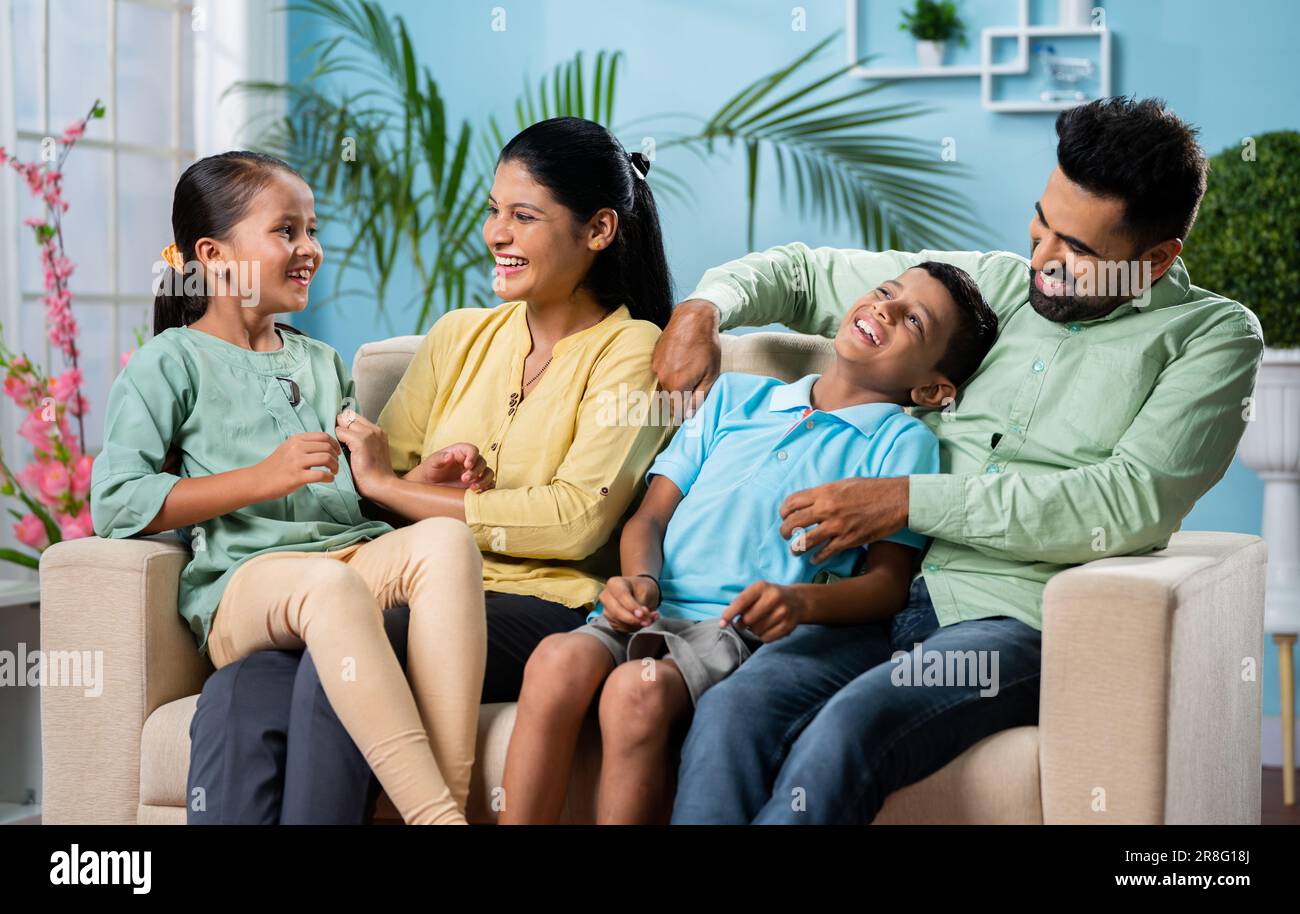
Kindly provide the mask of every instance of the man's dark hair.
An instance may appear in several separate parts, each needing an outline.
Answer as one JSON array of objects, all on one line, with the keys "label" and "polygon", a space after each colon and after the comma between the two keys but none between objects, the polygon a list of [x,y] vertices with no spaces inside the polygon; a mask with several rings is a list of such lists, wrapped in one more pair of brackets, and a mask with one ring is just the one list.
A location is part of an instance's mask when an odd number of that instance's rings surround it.
[{"label": "man's dark hair", "polygon": [[1121,199],[1124,204],[1123,228],[1141,250],[1171,238],[1187,239],[1206,188],[1207,162],[1196,137],[1198,131],[1168,110],[1161,98],[1109,97],[1063,111],[1056,120],[1058,164],[1066,177],[1094,195]]},{"label": "man's dark hair", "polygon": [[957,314],[957,323],[952,329],[946,350],[935,367],[957,387],[961,387],[976,371],[990,350],[997,335],[998,322],[997,317],[968,273],[952,264],[928,260],[917,265],[944,286],[954,303]]}]

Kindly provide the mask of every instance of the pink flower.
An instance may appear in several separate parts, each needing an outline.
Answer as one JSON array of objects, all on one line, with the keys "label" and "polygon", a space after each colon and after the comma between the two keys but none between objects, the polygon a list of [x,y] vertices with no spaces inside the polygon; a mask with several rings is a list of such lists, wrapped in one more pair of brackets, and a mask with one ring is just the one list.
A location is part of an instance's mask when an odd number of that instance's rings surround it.
[{"label": "pink flower", "polygon": [[93,527],[88,506],[84,506],[75,516],[60,513],[55,516],[60,527],[62,538],[68,540],[93,536]]},{"label": "pink flower", "polygon": [[84,134],[86,126],[84,122],[78,121],[67,126],[60,141],[65,144],[70,144],[74,142]]},{"label": "pink flower", "polygon": [[55,426],[54,422],[43,417],[45,407],[39,407],[30,413],[19,428],[19,435],[29,442],[38,453],[48,453],[50,446],[50,433]]},{"label": "pink flower", "polygon": [[125,367],[128,362],[135,352],[137,350],[131,350],[120,353],[120,367]]},{"label": "pink flower", "polygon": [[71,368],[52,380],[50,392],[55,399],[61,402],[67,402],[77,394],[83,381],[82,372],[77,368]]},{"label": "pink flower", "polygon": [[40,217],[28,217],[23,219],[23,225],[35,228],[43,226],[46,224],[45,219]]},{"label": "pink flower", "polygon": [[3,385],[4,393],[21,406],[26,406],[31,392],[31,387],[28,381],[20,376],[12,376],[6,378]]},{"label": "pink flower", "polygon": [[72,493],[75,498],[84,499],[89,492],[91,484],[93,463],[94,458],[89,455],[82,455],[75,461],[72,477]]},{"label": "pink flower", "polygon": [[35,514],[29,513],[13,526],[14,532],[19,541],[28,546],[39,551],[45,548],[49,544],[45,528],[40,519]]},{"label": "pink flower", "polygon": [[62,497],[68,494],[71,480],[66,466],[61,462],[50,460],[45,463],[38,479],[38,490],[42,501],[51,505],[57,505]]}]

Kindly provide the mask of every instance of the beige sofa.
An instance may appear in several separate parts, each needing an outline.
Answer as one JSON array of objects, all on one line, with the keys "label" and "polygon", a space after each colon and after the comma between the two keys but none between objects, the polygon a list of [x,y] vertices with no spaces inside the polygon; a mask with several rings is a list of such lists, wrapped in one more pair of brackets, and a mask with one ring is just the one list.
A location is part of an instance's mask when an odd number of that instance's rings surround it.
[{"label": "beige sofa", "polygon": [[[1259,823],[1261,683],[1243,674],[1244,661],[1261,653],[1265,547],[1257,537],[1218,533],[1181,533],[1163,551],[1143,557],[1103,559],[1058,575],[1044,596],[1043,669],[1039,725],[1003,731],[978,743],[943,769],[889,797],[878,821],[885,823]],[[90,699],[74,688],[43,689],[43,820],[47,823],[184,823],[190,721],[208,666],[176,610],[177,578],[187,558],[183,546],[159,538],[112,541],[93,538],[57,544],[41,559],[41,646],[46,650],[103,650],[105,677],[102,695]],[[829,341],[801,335],[762,333],[724,339],[724,369],[795,378],[820,369],[830,354]],[[374,418],[416,349],[419,337],[400,337],[361,347],[354,365],[361,411]],[[488,798],[500,781],[515,705],[484,705],[470,813],[473,822],[493,821]],[[575,767],[566,819],[591,821],[599,756],[597,735],[589,729]]]}]

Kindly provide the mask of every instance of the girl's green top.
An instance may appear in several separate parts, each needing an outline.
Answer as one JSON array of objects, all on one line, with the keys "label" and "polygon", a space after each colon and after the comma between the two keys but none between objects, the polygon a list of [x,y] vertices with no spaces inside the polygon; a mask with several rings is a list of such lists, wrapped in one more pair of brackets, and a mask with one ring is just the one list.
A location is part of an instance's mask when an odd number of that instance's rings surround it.
[{"label": "girl's green top", "polygon": [[[202,331],[184,327],[167,329],[137,350],[113,383],[107,406],[104,447],[93,463],[90,509],[96,534],[118,539],[138,534],[156,517],[171,489],[181,478],[210,475],[256,465],[290,436],[307,431],[333,434],[336,416],[354,395],[354,384],[338,353],[323,343],[292,332],[280,332],[283,348],[265,353],[247,350]],[[347,461],[341,458],[334,482],[303,485],[286,497],[260,502],[180,531],[194,551],[181,576],[177,604],[205,653],[213,616],[230,575],[247,559],[272,551],[325,552],[390,532],[390,525],[363,517]],[[180,455],[179,475],[162,469],[173,445]]]}]

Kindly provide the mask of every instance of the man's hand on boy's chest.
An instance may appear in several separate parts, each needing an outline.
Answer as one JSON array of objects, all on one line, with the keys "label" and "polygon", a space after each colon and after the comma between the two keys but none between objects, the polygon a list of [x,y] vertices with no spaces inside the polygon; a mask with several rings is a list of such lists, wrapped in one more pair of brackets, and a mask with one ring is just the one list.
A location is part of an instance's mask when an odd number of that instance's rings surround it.
[{"label": "man's hand on boy's chest", "polygon": [[780,510],[782,519],[781,534],[786,540],[800,533],[791,548],[812,552],[814,562],[820,563],[847,549],[852,549],[890,536],[907,525],[909,477],[891,478],[850,478],[795,492],[784,501]]}]

